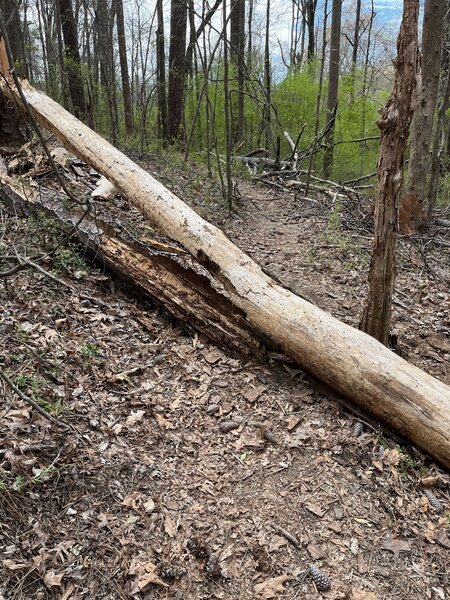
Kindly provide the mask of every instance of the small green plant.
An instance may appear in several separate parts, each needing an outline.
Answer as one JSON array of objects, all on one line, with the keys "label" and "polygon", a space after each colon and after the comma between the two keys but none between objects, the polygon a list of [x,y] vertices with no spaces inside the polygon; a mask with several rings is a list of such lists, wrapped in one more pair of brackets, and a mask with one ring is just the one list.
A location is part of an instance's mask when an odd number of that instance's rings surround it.
[{"label": "small green plant", "polygon": [[53,258],[53,266],[58,269],[59,268],[63,268],[68,270],[75,269],[79,269],[88,270],[89,267],[87,265],[80,256],[70,249],[68,248],[59,248],[56,252]]},{"label": "small green plant", "polygon": [[4,481],[2,480],[0,480],[0,492],[4,491],[6,486]]},{"label": "small green plant", "polygon": [[80,351],[81,355],[84,360],[91,360],[102,356],[102,350],[93,344],[88,343],[82,346]]},{"label": "small green plant", "polygon": [[22,475],[17,475],[13,484],[12,487],[14,490],[19,492],[23,489],[25,485],[25,481]]},{"label": "small green plant", "polygon": [[65,315],[63,308],[58,304],[56,303],[52,305],[51,310],[52,316],[55,318],[63,318]]},{"label": "small green plant", "polygon": [[50,402],[41,395],[37,395],[33,398],[37,404],[46,412],[55,417],[58,417],[63,411],[63,406],[60,399],[59,399],[54,402]]},{"label": "small green plant", "polygon": [[34,391],[38,390],[39,384],[38,379],[35,377],[27,374],[21,373],[15,377],[13,381],[17,387],[21,390],[30,389]]}]

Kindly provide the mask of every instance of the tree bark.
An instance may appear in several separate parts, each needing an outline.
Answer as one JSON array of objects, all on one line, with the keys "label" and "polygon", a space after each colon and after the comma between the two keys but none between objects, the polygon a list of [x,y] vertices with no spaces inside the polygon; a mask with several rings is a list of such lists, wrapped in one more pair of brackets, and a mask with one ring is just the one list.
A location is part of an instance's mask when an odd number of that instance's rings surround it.
[{"label": "tree bark", "polygon": [[426,224],[427,218],[426,195],[427,185],[430,175],[429,165],[432,137],[437,101],[440,73],[446,4],[445,0],[425,0],[422,40],[422,78],[421,87],[418,93],[418,101],[413,120],[411,146],[407,182],[401,207],[399,224],[401,232],[408,233],[419,231]]},{"label": "tree bark", "polygon": [[[450,388],[393,353],[373,338],[343,323],[279,285],[263,272],[257,264],[240,250],[218,229],[205,221],[148,173],[45,95],[24,83],[23,90],[31,110],[42,126],[50,130],[63,144],[110,180],[144,215],[163,235],[180,242],[214,279],[215,289],[241,311],[244,319],[260,337],[298,362],[300,366],[367,410],[370,414],[415,443],[444,465],[450,468]],[[394,136],[388,126],[392,118],[391,109],[399,109],[398,100],[407,90],[397,84],[393,98],[397,104],[390,103],[383,116],[388,118],[386,135]],[[386,168],[385,155],[380,165],[380,175],[384,173],[393,188],[398,180],[400,163]],[[405,42],[410,40],[414,55],[414,39],[405,38],[408,28],[401,37],[400,57],[408,54]],[[414,11],[408,14],[407,24],[414,29],[415,0],[404,0]],[[0,83],[0,89],[20,101],[13,87]],[[415,71],[415,62],[408,63],[408,71]],[[413,94],[410,80],[409,97]],[[399,72],[406,66],[399,63]],[[400,143],[391,138],[393,145]],[[404,107],[399,114],[404,115]]]},{"label": "tree bark", "polygon": [[157,16],[156,45],[157,75],[157,90],[158,112],[158,132],[160,139],[167,140],[168,136],[167,111],[166,77],[165,54],[164,22],[163,5],[163,0],[157,0],[156,8]]},{"label": "tree bark", "polygon": [[339,75],[340,67],[340,48],[341,26],[342,0],[333,0],[332,9],[332,20],[331,25],[329,65],[328,84],[327,107],[326,120],[330,125],[325,140],[327,146],[325,150],[324,157],[323,168],[324,178],[329,179],[332,177],[334,154],[334,140],[335,118],[338,100]]},{"label": "tree bark", "polygon": [[24,49],[22,42],[23,31],[22,29],[19,8],[19,0],[0,0],[0,8],[2,12],[11,49],[11,52],[14,59],[14,67],[19,77],[28,77],[27,67]]},{"label": "tree bark", "polygon": [[359,45],[360,37],[360,31],[361,9],[361,0],[357,0],[356,5],[355,18],[354,33],[353,37],[352,60],[352,70],[353,76],[356,69],[358,54]]},{"label": "tree bark", "polygon": [[124,21],[123,0],[116,0],[116,21],[118,41],[119,56],[121,73],[123,98],[124,102],[124,117],[126,134],[130,136],[133,132],[133,118],[132,101],[128,66],[126,42]]},{"label": "tree bark", "polygon": [[398,205],[402,188],[404,159],[410,124],[413,116],[413,101],[416,90],[416,83],[419,60],[418,41],[417,37],[418,31],[419,0],[404,0],[403,18],[398,38],[394,88],[391,95],[383,109],[382,115],[377,124],[381,132],[380,156],[377,169],[377,190],[375,206],[373,251],[369,275],[369,292],[361,323],[361,329],[384,344],[388,344],[390,329],[390,324],[396,269],[395,263],[396,239],[398,220]]},{"label": "tree bark", "polygon": [[183,126],[183,120],[186,74],[186,40],[187,18],[187,3],[183,0],[171,0],[170,36],[169,55],[168,110],[168,136],[171,141],[182,142],[184,133]]},{"label": "tree bark", "polygon": [[237,76],[237,102],[232,103],[233,108],[238,110],[233,110],[233,141],[236,145],[243,140],[244,132],[244,94],[245,64],[244,60],[245,46],[245,0],[232,0],[231,6],[230,23],[231,56],[233,61],[234,71]]},{"label": "tree bark", "polygon": [[[199,331],[221,347],[230,348],[238,354],[250,356],[262,356],[264,352],[263,345],[255,336],[243,312],[213,288],[208,277],[201,273],[201,269],[185,259],[188,254],[176,246],[162,243],[150,239],[140,244],[127,241],[121,238],[113,228],[93,215],[85,215],[81,221],[84,212],[79,208],[66,208],[62,194],[59,202],[53,189],[49,194],[42,188],[38,193],[31,188],[24,189],[23,185],[0,173],[0,198],[10,190],[28,209],[37,207],[58,220],[71,234],[76,224],[74,234],[95,259],[101,262],[109,269],[131,284],[142,294],[149,297],[159,305],[164,307],[176,319]],[[1,183],[8,189],[3,191]]]},{"label": "tree bark", "polygon": [[64,42],[65,52],[65,58],[64,65],[67,76],[69,87],[69,91],[74,112],[77,117],[81,119],[86,119],[86,105],[83,81],[81,73],[81,61],[78,46],[78,42],[77,25],[74,16],[71,0],[58,0],[59,4],[59,11]]},{"label": "tree bark", "polygon": [[306,21],[308,32],[308,44],[307,53],[308,61],[315,59],[315,46],[316,48],[315,39],[315,16],[317,0],[306,0]]},{"label": "tree bark", "polygon": [[264,85],[265,95],[263,117],[263,128],[265,135],[265,147],[269,150],[271,139],[271,80],[270,57],[270,15],[271,5],[270,0],[266,0],[266,13],[265,36],[264,65]]}]

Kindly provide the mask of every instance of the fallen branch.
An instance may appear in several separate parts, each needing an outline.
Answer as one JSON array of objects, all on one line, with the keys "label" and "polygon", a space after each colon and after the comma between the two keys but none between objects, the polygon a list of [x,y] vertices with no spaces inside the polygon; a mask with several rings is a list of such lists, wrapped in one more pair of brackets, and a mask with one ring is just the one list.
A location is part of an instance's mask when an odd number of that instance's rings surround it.
[{"label": "fallen branch", "polygon": [[49,421],[62,427],[66,429],[71,429],[68,425],[55,418],[44,410],[38,403],[28,396],[14,384],[14,383],[4,371],[0,367],[0,378],[7,384],[9,388],[17,394],[21,399],[32,407],[36,411],[42,416]]}]

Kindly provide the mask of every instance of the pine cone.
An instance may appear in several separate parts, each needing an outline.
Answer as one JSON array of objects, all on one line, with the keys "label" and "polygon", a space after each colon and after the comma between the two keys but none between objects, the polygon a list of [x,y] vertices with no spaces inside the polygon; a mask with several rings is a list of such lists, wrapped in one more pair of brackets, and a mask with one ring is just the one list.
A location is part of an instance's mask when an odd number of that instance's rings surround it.
[{"label": "pine cone", "polygon": [[359,421],[357,421],[354,426],[353,429],[353,436],[357,438],[363,433],[363,423]]},{"label": "pine cone", "polygon": [[224,421],[219,424],[219,428],[223,433],[227,433],[238,428],[241,424],[242,423],[235,421],[232,420],[228,421]]},{"label": "pine cone", "polygon": [[425,491],[424,489],[424,494],[432,507],[433,507],[438,514],[441,514],[443,511],[443,506],[439,499],[433,494],[431,490],[427,489]]},{"label": "pine cone", "polygon": [[312,578],[316,586],[319,591],[325,591],[331,588],[331,581],[329,577],[325,574],[315,565],[311,564],[309,567],[309,571]]}]

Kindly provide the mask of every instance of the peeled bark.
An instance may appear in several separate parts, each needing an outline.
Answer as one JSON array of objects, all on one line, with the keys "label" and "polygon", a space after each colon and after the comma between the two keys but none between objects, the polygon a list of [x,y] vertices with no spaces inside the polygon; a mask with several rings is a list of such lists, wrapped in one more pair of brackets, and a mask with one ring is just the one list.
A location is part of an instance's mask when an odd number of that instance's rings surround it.
[{"label": "peeled bark", "polygon": [[419,0],[405,0],[403,18],[397,42],[397,55],[394,88],[377,123],[381,131],[380,156],[377,168],[377,190],[375,203],[373,251],[369,275],[369,292],[361,323],[361,329],[384,344],[388,345],[396,269],[395,258],[399,212],[398,208],[402,186],[406,146],[413,113],[413,100],[416,89],[416,80],[419,60],[418,43],[418,28]]},{"label": "peeled bark", "polygon": [[38,209],[55,218],[71,233],[75,227],[74,235],[91,254],[94,258],[146,296],[165,308],[175,318],[200,332],[220,346],[229,348],[242,355],[263,356],[263,345],[255,336],[243,312],[213,288],[207,276],[188,259],[189,255],[177,246],[161,243],[156,240],[146,239],[140,244],[122,239],[111,226],[101,221],[97,216],[87,215],[78,207],[67,208],[63,201],[64,195],[58,198],[53,190],[40,189],[39,193],[31,188],[25,189],[23,183],[16,182],[11,178],[0,173],[0,198],[13,208],[15,214],[23,214],[27,211]]},{"label": "peeled bark", "polygon": [[[402,359],[370,336],[345,324],[276,283],[249,257],[232,243],[220,230],[204,220],[148,173],[42,93],[23,83],[23,90],[30,107],[40,124],[50,130],[68,148],[108,178],[143,214],[162,234],[180,243],[211,275],[217,292],[233,304],[257,336],[295,360],[303,368],[363,408],[386,425],[422,448],[445,466],[450,467],[450,387]],[[9,88],[2,84],[1,88],[7,95]]]}]

